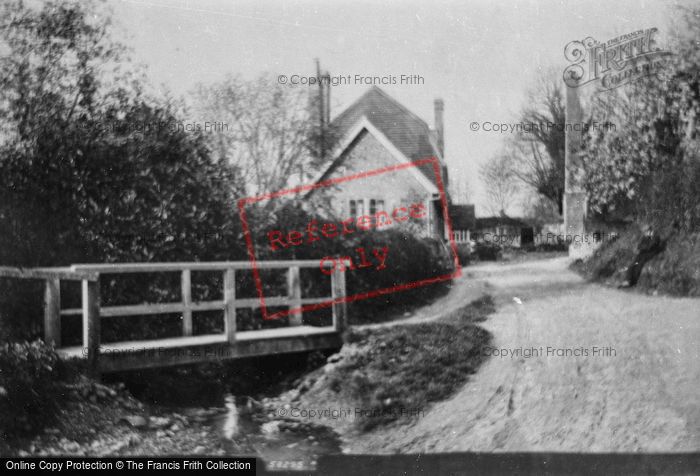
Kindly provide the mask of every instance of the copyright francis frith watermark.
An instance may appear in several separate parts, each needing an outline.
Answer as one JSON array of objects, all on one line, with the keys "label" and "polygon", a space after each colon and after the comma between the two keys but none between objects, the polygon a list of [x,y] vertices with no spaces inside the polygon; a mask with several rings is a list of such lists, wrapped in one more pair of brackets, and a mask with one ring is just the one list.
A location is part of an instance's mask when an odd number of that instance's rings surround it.
[{"label": "copyright francis frith watermark", "polygon": [[287,404],[277,409],[275,413],[279,417],[287,417],[311,420],[353,420],[390,417],[395,418],[425,418],[425,410],[420,407],[391,407],[379,408],[349,407],[322,407],[306,408]]},{"label": "copyright francis frith watermark", "polygon": [[278,75],[277,81],[279,85],[300,86],[316,86],[320,84],[334,87],[343,86],[380,86],[397,85],[406,86],[425,85],[425,77],[419,74],[411,73],[405,74],[388,74],[376,75],[354,74],[320,75],[315,76],[311,75],[289,74],[291,75],[282,74]]},{"label": "copyright francis frith watermark", "polygon": [[646,77],[654,76],[661,77],[666,67],[666,60],[672,54],[657,45],[658,28],[649,28],[616,37],[605,42],[598,41],[591,37],[580,40],[573,41],[567,44],[564,50],[565,59],[570,63],[564,70],[563,78],[566,85],[573,88],[596,82],[602,91],[610,90],[639,80]]},{"label": "copyright francis frith watermark", "polygon": [[513,359],[548,358],[572,358],[579,357],[604,358],[617,357],[618,353],[615,347],[608,345],[602,345],[600,346],[582,346],[560,347],[549,346],[529,347],[503,347],[499,348],[488,346],[481,347],[482,356]]}]

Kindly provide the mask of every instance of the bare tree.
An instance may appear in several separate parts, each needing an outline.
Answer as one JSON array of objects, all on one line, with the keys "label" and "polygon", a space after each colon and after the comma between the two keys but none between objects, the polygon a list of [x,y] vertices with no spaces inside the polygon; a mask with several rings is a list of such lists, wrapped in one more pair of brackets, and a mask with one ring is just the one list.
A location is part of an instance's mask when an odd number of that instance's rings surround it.
[{"label": "bare tree", "polygon": [[551,69],[542,73],[536,86],[528,92],[527,103],[520,115],[520,122],[526,126],[508,145],[510,153],[515,158],[513,172],[519,180],[535,189],[539,193],[553,202],[561,215],[563,208],[565,169],[565,101],[563,85],[559,73]]},{"label": "bare tree", "polygon": [[461,176],[450,176],[449,192],[452,202],[459,204],[468,204],[471,200],[472,197],[471,188],[466,178]]},{"label": "bare tree", "polygon": [[512,161],[512,157],[505,153],[502,153],[497,155],[489,162],[481,166],[479,171],[481,179],[486,190],[486,194],[488,201],[488,207],[492,214],[498,215],[507,213],[517,197],[520,189],[518,179],[514,173],[514,169]]},{"label": "bare tree", "polygon": [[309,97],[307,89],[281,85],[265,75],[249,82],[236,76],[230,76],[223,81],[209,86],[199,85],[194,94],[195,102],[194,110],[200,122],[221,123],[210,131],[205,131],[211,148],[217,158],[224,161],[234,168],[247,194],[259,194],[283,189],[293,181],[300,181],[311,176],[315,159],[309,142],[314,136],[316,123],[312,120],[308,106]]}]

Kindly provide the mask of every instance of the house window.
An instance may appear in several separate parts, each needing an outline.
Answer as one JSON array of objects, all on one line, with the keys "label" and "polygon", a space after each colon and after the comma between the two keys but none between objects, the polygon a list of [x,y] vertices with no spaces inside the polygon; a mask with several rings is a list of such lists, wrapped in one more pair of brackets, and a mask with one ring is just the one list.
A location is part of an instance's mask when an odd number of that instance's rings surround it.
[{"label": "house window", "polygon": [[369,213],[370,215],[374,215],[378,212],[382,211],[386,211],[385,210],[384,200],[370,199],[369,204]]},{"label": "house window", "polygon": [[350,200],[349,203],[350,217],[355,218],[364,215],[364,199],[359,199],[357,200]]},{"label": "house window", "polygon": [[366,211],[365,208],[365,204],[367,204],[367,209],[368,215],[372,216],[379,212],[384,212],[386,209],[384,199],[353,199],[349,201],[349,210],[351,218],[356,218],[365,215]]}]

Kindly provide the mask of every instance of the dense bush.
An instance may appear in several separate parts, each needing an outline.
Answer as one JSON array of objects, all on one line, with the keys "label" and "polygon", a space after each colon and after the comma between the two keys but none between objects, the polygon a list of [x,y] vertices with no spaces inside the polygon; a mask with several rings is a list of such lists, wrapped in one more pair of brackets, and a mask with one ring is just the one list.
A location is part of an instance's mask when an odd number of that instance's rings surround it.
[{"label": "dense bush", "polygon": [[59,373],[57,369],[58,358],[53,349],[39,341],[34,342],[8,343],[0,345],[0,431],[4,433],[26,432],[34,430],[53,417],[56,410],[60,394],[57,382]]},{"label": "dense bush", "polygon": [[[256,247],[257,259],[306,259],[319,260],[325,256],[350,258],[357,264],[359,259],[357,249],[364,248],[370,261],[376,265],[376,259],[370,255],[372,249],[388,249],[385,269],[378,270],[373,267],[346,271],[347,294],[352,295],[366,293],[445,275],[454,271],[452,252],[448,245],[439,240],[417,235],[413,229],[394,228],[354,233],[340,239],[321,239],[308,244],[272,252],[263,232],[256,236],[258,243]],[[419,286],[366,299],[362,298],[348,304],[351,322],[363,322],[385,320],[389,309],[393,312],[405,311],[447,291],[450,282],[444,281],[423,286]],[[303,229],[314,218],[321,224],[330,219],[310,215],[298,203],[289,202],[277,212],[276,217],[265,217],[275,223],[276,229],[289,231]],[[329,281],[329,277],[319,273],[315,278],[319,286]],[[328,296],[327,292],[320,292],[318,296]]]},{"label": "dense bush", "polygon": [[563,240],[559,240],[555,243],[534,243],[528,244],[523,246],[522,249],[527,252],[566,252],[569,248],[569,244]]},{"label": "dense bush", "polygon": [[626,231],[617,241],[604,243],[581,267],[592,279],[604,279],[614,284],[629,286],[637,284],[640,288],[682,295],[697,295],[700,270],[697,235],[700,229],[700,163],[700,123],[696,119],[700,113],[700,54],[696,44],[700,32],[700,9],[680,9],[682,15],[672,36],[673,53],[664,65],[664,78],[654,75],[612,91],[605,101],[595,103],[591,113],[591,119],[612,122],[618,126],[613,129],[592,128],[584,138],[582,154],[582,179],[587,189],[589,202],[593,212],[612,219],[633,219],[638,225]]},{"label": "dense bush", "polygon": [[594,102],[590,120],[616,123],[616,128],[590,128],[584,139],[582,154],[582,179],[587,189],[589,204],[593,211],[607,215],[631,216],[640,223],[650,225],[660,232],[669,227],[692,232],[700,230],[700,162],[697,157],[700,150],[700,122],[696,120],[700,112],[700,52],[697,46],[697,39],[700,35],[700,9],[686,9],[675,33],[674,53],[664,65],[664,78],[654,75],[610,92],[603,101]]},{"label": "dense bush", "polygon": [[502,255],[502,247],[496,244],[484,242],[477,242],[475,249],[475,254],[479,260],[484,261],[494,261],[499,259]]},{"label": "dense bush", "polygon": [[472,245],[468,243],[458,243],[456,247],[460,265],[465,266],[469,264],[473,260],[472,251]]},{"label": "dense bush", "polygon": [[643,230],[636,226],[631,226],[620,234],[618,239],[604,242],[588,259],[575,265],[585,276],[593,280],[600,281],[619,286],[636,286],[641,290],[679,296],[700,296],[700,233],[675,232],[668,236],[659,235],[647,230]]},{"label": "dense bush", "polygon": [[637,255],[637,248],[643,237],[643,232],[638,226],[630,226],[628,229],[621,233],[618,239],[614,240],[606,241],[583,263],[579,264],[580,270],[590,279],[603,281],[610,280],[620,284],[629,283],[628,273],[630,268],[634,265]]},{"label": "dense bush", "polygon": [[[360,241],[359,246],[369,249],[386,247],[389,251],[386,269],[379,271],[371,269],[348,272],[348,295],[354,295],[397,286],[446,275],[454,271],[451,253],[445,245],[437,240],[417,237],[413,235],[391,230],[382,232],[373,232]],[[447,291],[449,281],[444,281],[402,290],[349,304],[351,321],[364,322],[382,320],[387,317],[385,312],[395,307],[409,309],[413,306],[422,304]]]},{"label": "dense bush", "polygon": [[666,294],[684,296],[700,296],[700,233],[679,233],[671,238],[666,245],[664,252],[651,259],[643,268],[637,284],[641,289],[648,291],[656,291]]},{"label": "dense bush", "polygon": [[[181,117],[185,116],[174,101],[145,96],[135,72],[129,67],[105,77],[108,67],[122,61],[123,48],[111,41],[106,16],[95,13],[92,3],[47,2],[34,8],[20,2],[5,2],[0,8],[7,24],[0,30],[0,49],[7,50],[0,63],[0,107],[0,265],[21,266],[60,266],[84,262],[128,262],[245,259],[234,201],[238,185],[233,173],[224,163],[213,160],[202,133],[184,129]],[[36,307],[26,303],[37,300],[36,290],[25,290],[24,284],[0,279],[0,309],[3,334],[15,339],[36,338],[40,320]],[[108,305],[124,295],[126,288],[153,295],[162,292],[160,282],[145,286],[136,278],[120,287],[103,285],[102,300]]]}]

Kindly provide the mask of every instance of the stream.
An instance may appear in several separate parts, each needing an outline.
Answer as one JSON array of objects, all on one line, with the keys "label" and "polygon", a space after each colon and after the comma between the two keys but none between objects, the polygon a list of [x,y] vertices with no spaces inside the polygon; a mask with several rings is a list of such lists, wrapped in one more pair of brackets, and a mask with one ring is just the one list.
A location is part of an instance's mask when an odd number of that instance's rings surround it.
[{"label": "stream", "polygon": [[231,456],[255,456],[261,459],[269,470],[313,470],[319,457],[323,455],[341,453],[341,443],[337,434],[327,427],[281,416],[261,403],[265,398],[274,397],[294,387],[294,381],[326,363],[327,354],[313,353],[286,356],[282,361],[276,355],[242,361],[213,371],[205,367],[184,369],[160,369],[156,371],[126,373],[113,377],[115,381],[123,381],[135,397],[171,413],[175,412],[205,428],[211,438]]},{"label": "stream", "polygon": [[327,454],[336,454],[341,452],[340,441],[333,431],[325,427],[287,419],[269,419],[275,414],[264,414],[249,397],[237,397],[228,393],[224,399],[223,411],[212,416],[208,422],[216,435],[223,439],[226,448],[230,449],[231,455],[253,454],[263,460],[269,470],[314,470],[319,456]]}]

